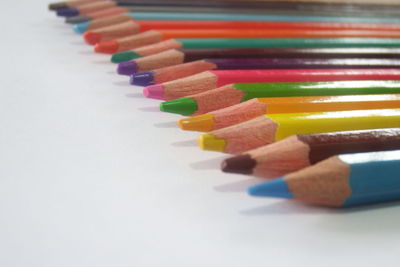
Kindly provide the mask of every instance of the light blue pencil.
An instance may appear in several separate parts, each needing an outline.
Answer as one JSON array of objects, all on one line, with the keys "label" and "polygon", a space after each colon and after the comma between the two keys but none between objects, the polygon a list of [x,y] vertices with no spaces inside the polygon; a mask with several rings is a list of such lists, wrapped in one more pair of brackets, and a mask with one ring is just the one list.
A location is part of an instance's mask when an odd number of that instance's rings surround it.
[{"label": "light blue pencil", "polygon": [[248,190],[249,194],[255,196],[296,199],[312,203],[336,207],[344,207],[382,202],[396,200],[400,200],[400,150],[393,150],[395,151],[346,154],[332,157],[317,164],[275,180],[251,187]]}]

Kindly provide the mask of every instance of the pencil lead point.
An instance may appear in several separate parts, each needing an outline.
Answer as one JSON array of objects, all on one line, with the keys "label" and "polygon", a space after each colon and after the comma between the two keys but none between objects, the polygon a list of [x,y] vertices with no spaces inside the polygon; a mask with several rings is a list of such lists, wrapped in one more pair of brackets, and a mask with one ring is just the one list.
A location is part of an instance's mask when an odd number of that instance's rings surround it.
[{"label": "pencil lead point", "polygon": [[118,43],[114,40],[110,40],[112,41],[108,41],[97,43],[94,48],[95,52],[99,53],[112,54],[116,52],[117,52],[118,48]]},{"label": "pencil lead point", "polygon": [[[185,116],[190,115],[197,111],[197,105],[196,101],[189,97],[184,97],[182,98],[176,99],[168,101],[162,102],[160,105],[160,110],[166,112],[178,114],[185,115]],[[148,88],[152,87],[154,86],[150,86]]]},{"label": "pencil lead point", "polygon": [[153,84],[154,84],[154,77],[153,72],[140,72],[138,73],[132,74],[130,77],[130,84],[134,85],[143,86],[147,86]]},{"label": "pencil lead point", "polygon": [[73,25],[73,31],[78,34],[82,34],[86,31],[89,26],[89,22],[83,22],[81,23],[80,23]]},{"label": "pencil lead point", "polygon": [[117,71],[118,74],[123,75],[131,75],[137,72],[138,67],[135,61],[126,61],[128,62],[123,62],[118,64]]},{"label": "pencil lead point", "polygon": [[253,196],[266,197],[287,198],[293,198],[292,194],[289,190],[288,186],[286,182],[283,178],[278,178],[280,179],[273,180],[268,182],[253,186],[249,188],[248,189],[248,193]]},{"label": "pencil lead point", "polygon": [[208,150],[222,152],[224,151],[226,146],[226,142],[224,139],[220,138],[217,137],[211,134],[203,134],[199,136],[198,140],[198,144],[200,148],[204,150]]},{"label": "pencil lead point", "polygon": [[62,9],[57,9],[56,12],[57,16],[68,17],[73,17],[79,15],[79,11],[75,8],[60,8]]},{"label": "pencil lead point", "polygon": [[143,89],[143,95],[148,98],[152,98],[161,100],[165,100],[164,93],[164,88],[161,84],[158,84],[154,85],[148,86]]},{"label": "pencil lead point", "polygon": [[83,37],[86,43],[91,44],[89,45],[94,45],[100,42],[102,37],[101,34],[89,31],[89,32],[84,33]]},{"label": "pencil lead point", "polygon": [[241,155],[240,155],[229,158],[224,160],[221,165],[221,168],[223,172],[232,173],[249,174],[253,174],[253,169],[256,165],[257,163],[250,155],[245,154]]},{"label": "pencil lead point", "polygon": [[214,120],[214,116],[211,114],[203,114],[196,116],[182,119],[178,121],[178,124],[181,129],[186,130],[195,131],[206,132],[211,131],[215,122]]},{"label": "pencil lead point", "polygon": [[111,62],[114,63],[120,63],[132,60],[139,57],[140,56],[136,53],[132,51],[123,51],[125,52],[121,52],[113,54],[111,58]]},{"label": "pencil lead point", "polygon": [[69,24],[75,24],[79,23],[86,22],[90,21],[92,18],[87,16],[76,16],[72,17],[66,17],[65,22]]}]

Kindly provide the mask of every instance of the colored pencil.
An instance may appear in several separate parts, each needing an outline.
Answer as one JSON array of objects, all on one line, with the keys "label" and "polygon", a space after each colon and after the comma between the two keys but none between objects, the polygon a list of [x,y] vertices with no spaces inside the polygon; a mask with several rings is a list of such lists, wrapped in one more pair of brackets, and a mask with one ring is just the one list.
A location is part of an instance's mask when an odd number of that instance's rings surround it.
[{"label": "colored pencil", "polygon": [[[151,30],[200,30],[219,29],[252,30],[256,29],[263,30],[269,29],[274,30],[284,29],[289,30],[297,29],[306,30],[333,30],[370,31],[383,31],[387,32],[400,30],[400,24],[378,24],[356,23],[328,23],[324,22],[320,23],[316,22],[274,22],[252,21],[248,22],[244,21],[166,21],[153,21],[147,20],[139,21],[130,20],[121,22],[86,31],[83,36],[86,43],[93,44],[99,42],[127,36],[140,32]],[[134,33],[132,33],[132,29],[135,29]],[[174,38],[177,36],[168,36]]]},{"label": "colored pencil", "polygon": [[74,1],[57,2],[51,3],[48,5],[48,9],[52,11],[55,11],[59,9],[66,8],[70,8],[77,7],[77,6],[98,1],[104,1],[102,0],[76,0]]},{"label": "colored pencil", "polygon": [[207,150],[219,151],[227,153],[236,154],[281,140],[291,135],[303,134],[320,133],[339,131],[400,127],[400,109],[377,109],[375,110],[364,110],[325,112],[297,113],[287,113],[263,115],[241,123],[200,135],[198,142],[201,148]]},{"label": "colored pencil", "polygon": [[[148,86],[144,88],[143,92],[146,97],[164,100],[170,100],[200,93],[232,83],[244,83],[248,82],[255,83],[260,82],[264,83],[269,82],[311,82],[334,81],[367,80],[400,80],[400,69],[287,69],[283,70],[216,70],[208,71],[197,74],[165,83]],[[241,95],[244,93],[238,92],[236,95]],[[241,97],[236,101],[240,102]]]},{"label": "colored pencil", "polygon": [[[204,114],[213,111],[213,114],[219,117],[217,110],[221,110],[228,107],[235,106],[240,103],[246,101],[244,105],[254,112],[254,110],[263,109],[261,104],[258,100],[248,101],[257,98],[291,97],[302,96],[321,96],[354,95],[377,94],[396,94],[400,93],[400,81],[389,81],[378,80],[374,81],[342,81],[320,82],[279,82],[275,83],[271,82],[261,83],[242,83],[230,84],[198,94],[193,94],[189,96],[160,103],[160,110],[166,112],[175,113],[188,116]],[[212,127],[216,129],[220,128],[225,124],[218,119],[218,123],[215,123]],[[222,123],[220,127],[219,123]]]},{"label": "colored pencil", "polygon": [[[174,39],[163,41],[158,44],[154,44],[148,47],[142,47],[140,51],[144,51],[148,54],[156,53],[165,50],[166,50],[166,45],[168,49],[178,48],[191,49],[213,49],[246,48],[400,48],[400,40],[397,38],[303,38],[248,38],[190,38],[186,39]],[[97,52],[110,54],[130,50],[129,45],[123,44],[121,48],[118,42],[114,40],[99,43],[95,47]],[[156,36],[161,37],[155,33]]]},{"label": "colored pencil", "polygon": [[[306,38],[314,38],[318,41],[323,38],[372,38],[370,37],[381,38],[385,41],[389,38],[400,38],[400,32],[392,31],[368,30],[304,30],[300,29],[290,30],[286,29],[276,30],[260,30],[220,29],[212,29],[206,30],[199,29],[195,30],[154,30],[146,31],[152,33],[157,40],[162,40],[174,38],[221,38],[219,39],[228,38],[234,39],[265,38],[276,39],[299,38],[300,41]],[[121,38],[97,43],[96,45],[95,52],[102,53],[113,53],[130,50],[137,47],[137,43],[141,42],[141,39],[136,34],[128,36],[125,36]],[[178,41],[182,39],[175,39]]]},{"label": "colored pencil", "polygon": [[108,1],[104,0],[102,1],[98,1],[92,2],[85,4],[79,5],[72,8],[66,8],[58,9],[56,12],[57,16],[69,17],[73,17],[73,16],[90,14],[90,13],[102,10],[116,6],[116,3],[112,1]]},{"label": "colored pencil", "polygon": [[[211,58],[180,64],[183,60],[182,53],[174,55],[166,56],[171,60],[165,60],[165,58],[156,61],[150,58],[159,54],[152,56],[144,57],[131,61],[119,63],[117,72],[122,75],[131,75],[131,84],[135,85],[146,86],[159,83],[163,83],[193,75],[206,71],[212,70],[263,69],[305,69],[309,68],[313,69],[346,68],[393,68],[400,67],[400,61],[397,59],[367,59],[359,58],[337,59],[311,58],[243,58],[239,59],[233,58]],[[176,50],[172,50],[169,52],[176,52]],[[163,51],[161,54],[168,53]]]},{"label": "colored pencil", "polygon": [[259,177],[268,178],[275,178],[304,168],[338,154],[343,154],[378,151],[393,150],[400,149],[400,128],[389,128],[387,129],[380,129],[338,132],[316,134],[291,136],[275,143],[257,148],[236,156],[226,159],[222,162],[221,167],[224,172],[254,175]]},{"label": "colored pencil", "polygon": [[[128,12],[123,14],[130,16],[135,20],[201,20],[210,21],[214,20],[231,21],[287,21],[310,22],[330,22],[363,23],[399,23],[400,19],[397,17],[391,17],[385,16],[375,17],[349,16],[337,16],[317,15],[308,13],[297,15],[292,13],[290,14],[271,14],[270,9],[266,12],[262,12],[262,14],[250,13],[213,13],[173,12]],[[67,18],[66,23],[78,23],[87,22],[95,18],[100,18],[100,16],[94,16],[93,13],[86,16]]]},{"label": "colored pencil", "polygon": [[[118,63],[129,61],[143,56],[147,56],[165,51],[171,49],[177,49],[184,54],[184,61],[187,62],[209,58],[268,58],[320,58],[400,58],[400,49],[396,48],[258,48],[218,49],[180,49],[180,44],[171,39],[148,46],[113,54],[111,58],[111,62]],[[149,48],[150,46],[154,47],[151,49],[144,49],[145,47]]]},{"label": "colored pencil", "polygon": [[218,109],[213,112],[186,118],[179,120],[178,124],[181,129],[186,130],[207,132],[223,128],[246,121],[265,114],[318,112],[370,109],[400,108],[400,94],[381,94],[379,95],[352,95],[330,96],[318,96],[286,97],[258,98],[222,109]]},{"label": "colored pencil", "polygon": [[397,177],[400,170],[400,150],[349,154],[334,156],[314,165],[276,180],[253,186],[248,189],[248,193],[253,196],[293,199],[315,204],[334,207],[345,207],[390,201],[400,199],[400,179]]}]

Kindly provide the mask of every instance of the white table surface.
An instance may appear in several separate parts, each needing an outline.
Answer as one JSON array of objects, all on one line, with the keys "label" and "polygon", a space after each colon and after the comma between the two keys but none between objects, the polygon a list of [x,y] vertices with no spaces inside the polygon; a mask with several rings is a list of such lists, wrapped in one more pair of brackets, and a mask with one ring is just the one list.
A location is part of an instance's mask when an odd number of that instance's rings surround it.
[{"label": "white table surface", "polygon": [[73,267],[171,266],[175,267],[202,266],[232,267],[241,266],[400,266],[400,202],[347,210],[334,210],[309,206],[289,201],[248,197],[245,191],[248,186],[262,181],[248,176],[223,174],[218,168],[223,154],[202,151],[195,146],[196,133],[184,132],[174,125],[179,116],[157,112],[158,101],[141,97],[141,88],[128,85],[127,78],[115,75],[115,65],[109,63],[109,56],[94,54],[71,29],[47,9],[47,1],[33,1],[25,0],[2,3],[0,21],[3,26],[0,44],[1,61],[0,122],[0,267]]}]

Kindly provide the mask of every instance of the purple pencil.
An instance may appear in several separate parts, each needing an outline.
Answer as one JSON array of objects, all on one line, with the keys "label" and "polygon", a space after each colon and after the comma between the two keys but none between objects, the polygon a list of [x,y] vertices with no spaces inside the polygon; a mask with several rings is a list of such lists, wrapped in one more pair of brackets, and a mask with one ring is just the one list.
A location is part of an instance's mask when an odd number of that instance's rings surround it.
[{"label": "purple pencil", "polygon": [[[400,61],[396,59],[366,58],[348,58],[344,59],[314,58],[215,58],[213,59],[206,59],[194,61],[182,64],[175,64],[170,66],[143,72],[133,73],[126,72],[126,74],[131,74],[130,83],[134,85],[146,86],[148,85],[166,82],[196,74],[204,71],[215,70],[234,70],[257,69],[313,69],[336,68],[391,68],[400,67]],[[137,66],[136,70],[141,69],[141,66]]]}]

